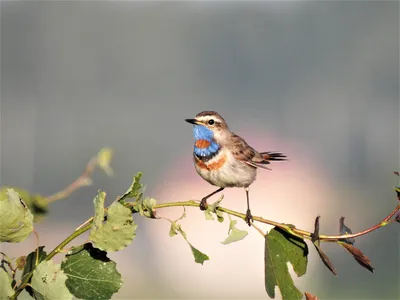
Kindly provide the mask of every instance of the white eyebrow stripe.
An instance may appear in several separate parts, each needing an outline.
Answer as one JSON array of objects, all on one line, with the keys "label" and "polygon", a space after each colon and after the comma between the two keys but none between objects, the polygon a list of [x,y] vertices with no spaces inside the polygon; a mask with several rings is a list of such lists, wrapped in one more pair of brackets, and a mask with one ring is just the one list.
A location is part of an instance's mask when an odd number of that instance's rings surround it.
[{"label": "white eyebrow stripe", "polygon": [[216,122],[222,123],[221,122],[221,121],[217,116],[209,115],[207,116],[203,116],[196,118],[200,121],[206,121],[212,119]]}]

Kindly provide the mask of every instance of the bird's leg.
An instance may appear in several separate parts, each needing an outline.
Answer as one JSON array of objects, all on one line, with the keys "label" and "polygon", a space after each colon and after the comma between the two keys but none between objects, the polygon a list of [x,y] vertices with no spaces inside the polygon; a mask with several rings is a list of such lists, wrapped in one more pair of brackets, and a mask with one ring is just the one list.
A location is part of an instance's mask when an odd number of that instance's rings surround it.
[{"label": "bird's leg", "polygon": [[213,195],[225,189],[222,187],[208,195],[203,198],[202,199],[200,203],[200,209],[204,211],[205,210],[206,210],[208,205],[207,204],[207,199]]},{"label": "bird's leg", "polygon": [[247,199],[247,207],[246,216],[245,220],[249,227],[250,225],[251,227],[251,222],[253,221],[253,217],[250,210],[249,201],[249,187],[247,187],[245,188]]}]

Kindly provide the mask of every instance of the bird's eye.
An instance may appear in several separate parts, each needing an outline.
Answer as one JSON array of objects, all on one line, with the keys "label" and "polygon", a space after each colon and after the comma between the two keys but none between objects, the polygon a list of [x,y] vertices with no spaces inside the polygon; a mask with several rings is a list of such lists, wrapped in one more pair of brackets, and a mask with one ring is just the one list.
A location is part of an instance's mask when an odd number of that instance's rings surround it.
[{"label": "bird's eye", "polygon": [[211,118],[208,122],[209,125],[213,125],[214,124],[214,120],[212,119]]}]

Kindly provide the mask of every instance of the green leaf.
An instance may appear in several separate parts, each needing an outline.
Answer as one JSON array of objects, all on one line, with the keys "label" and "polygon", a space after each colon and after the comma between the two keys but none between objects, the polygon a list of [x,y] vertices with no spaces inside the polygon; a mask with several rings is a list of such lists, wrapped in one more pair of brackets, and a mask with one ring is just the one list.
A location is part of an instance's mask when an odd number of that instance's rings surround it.
[{"label": "green leaf", "polygon": [[104,206],[106,195],[106,193],[104,192],[99,191],[93,201],[94,205],[95,213],[93,221],[93,228],[99,228],[102,226],[104,219],[104,214],[105,216],[104,210]]},{"label": "green leaf", "polygon": [[142,175],[141,171],[133,177],[133,181],[131,185],[127,191],[123,195],[118,198],[119,202],[124,203],[124,200],[128,198],[132,198],[136,200],[132,203],[130,203],[133,212],[139,212],[140,215],[150,218],[157,218],[155,213],[154,206],[156,204],[156,200],[152,198],[147,198],[142,201],[143,194],[143,190],[144,186],[140,182]]},{"label": "green leaf", "polygon": [[188,244],[191,249],[193,255],[196,263],[204,264],[204,261],[209,260],[209,257],[205,254],[200,251],[196,248],[188,241],[187,236],[187,235],[183,230],[181,226],[181,225],[177,222],[185,217],[186,217],[185,209],[184,207],[184,211],[181,217],[174,221],[167,219],[171,224],[170,230],[169,231],[169,235],[172,237],[178,234],[179,233],[185,240]]},{"label": "green leaf", "polygon": [[23,279],[25,275],[31,272],[36,266],[38,264],[45,259],[47,255],[46,251],[42,250],[44,249],[44,246],[40,246],[39,248],[31,252],[26,258],[26,260],[24,266],[23,273],[21,277],[21,279]]},{"label": "green leaf", "polygon": [[295,286],[291,276],[289,273],[287,263],[290,262],[295,272],[299,277],[305,274],[307,266],[307,262],[308,248],[303,239],[296,237],[281,229],[275,227],[265,236],[265,285],[267,293],[271,298],[275,298],[275,286],[278,286],[282,296],[282,299],[301,299],[303,295]]},{"label": "green leaf", "polygon": [[204,261],[209,260],[209,257],[205,254],[200,251],[196,248],[188,241],[186,233],[182,229],[180,224],[177,224],[175,221],[175,228],[177,232],[179,232],[188,244],[190,247],[196,263],[204,264]]},{"label": "green leaf", "polygon": [[183,208],[183,212],[181,216],[181,217],[174,221],[173,221],[169,219],[166,220],[170,221],[171,225],[169,233],[169,236],[172,237],[178,234],[178,232],[182,232],[180,233],[183,234],[184,238],[186,238],[186,233],[181,229],[181,225],[177,223],[180,220],[186,217],[186,210],[184,206]]},{"label": "green leaf", "polygon": [[91,243],[87,243],[75,248],[68,253],[64,259],[61,266],[68,278],[66,284],[71,293],[76,297],[82,299],[99,299],[97,300],[109,299],[119,290],[123,282],[120,274],[116,269],[116,264],[107,257],[105,252],[93,247]]},{"label": "green leaf", "polygon": [[176,225],[175,227],[174,224],[176,222],[171,222],[171,224],[169,232],[169,236],[172,237],[176,236],[178,234],[176,228],[175,230]]},{"label": "green leaf", "polygon": [[0,198],[0,220],[2,220],[0,223],[0,242],[5,242],[16,243],[24,241],[31,233],[33,230],[33,216],[32,214],[17,192],[13,189],[7,189],[5,196]]},{"label": "green leaf", "polygon": [[179,232],[186,240],[186,234],[182,229],[180,224],[176,222],[179,220],[173,221],[169,220],[171,223],[170,231],[169,232],[169,236],[172,237],[178,234]]},{"label": "green leaf", "polygon": [[67,277],[61,269],[59,264],[55,264],[53,261],[49,260],[50,261],[42,261],[36,268],[33,273],[31,284],[36,299],[56,300],[63,299],[63,300],[72,299],[72,295],[69,291],[65,284]]},{"label": "green leaf", "polygon": [[211,211],[208,209],[204,211],[205,217],[206,220],[210,220],[211,221],[215,220],[215,219],[212,214],[212,211]]},{"label": "green leaf", "polygon": [[140,172],[133,177],[133,181],[131,185],[127,191],[119,198],[119,201],[123,200],[127,198],[135,198],[138,202],[144,193],[142,192],[143,186],[140,182],[141,176],[142,178],[142,173]]},{"label": "green leaf", "polygon": [[[26,257],[26,261],[24,265],[23,274],[22,272],[21,280],[23,280],[25,276],[26,276],[35,269],[36,266],[46,258],[47,254],[44,250],[44,246],[40,246],[40,247],[32,252]],[[32,297],[34,296],[32,288],[28,285],[25,289]],[[31,282],[31,278],[28,282],[29,283]]]},{"label": "green leaf", "polygon": [[[131,210],[118,202],[114,202],[108,209],[106,222],[98,224],[92,227],[90,234],[90,240],[94,242],[99,249],[107,251],[117,251],[123,249],[132,242],[136,235],[137,225],[134,223]],[[96,210],[100,211],[100,208],[96,208]],[[97,221],[95,217],[94,222]]]},{"label": "green leaf", "polygon": [[101,169],[109,176],[113,176],[113,171],[110,165],[110,163],[112,159],[113,152],[112,149],[108,148],[105,148],[101,149],[97,156],[98,164]]},{"label": "green leaf", "polygon": [[156,200],[152,198],[147,198],[142,201],[138,201],[140,205],[139,206],[139,212],[141,216],[144,216],[150,218],[156,218],[154,209],[153,208],[156,203]]},{"label": "green leaf", "polygon": [[239,241],[245,238],[248,234],[248,232],[244,230],[239,230],[236,226],[237,221],[235,220],[231,220],[229,226],[228,234],[229,234],[227,238],[222,242],[221,243],[225,245],[229,244],[233,242]]},{"label": "green leaf", "polygon": [[218,210],[216,210],[216,213],[218,222],[222,223],[224,221],[223,212]]},{"label": "green leaf", "polygon": [[174,230],[175,234],[180,233],[185,240],[187,240],[187,236],[186,232],[182,230],[181,224],[177,223],[177,221],[173,221],[171,224],[171,228],[170,231],[173,230]]},{"label": "green leaf", "polygon": [[206,220],[215,220],[213,215],[214,213],[217,217],[217,219],[221,224],[224,220],[223,213],[224,212],[217,210],[217,208],[224,197],[222,194],[219,199],[215,202],[211,204],[208,204],[207,209],[204,211]]},{"label": "green leaf", "polygon": [[8,299],[8,297],[11,297],[14,293],[15,292],[12,287],[12,279],[10,275],[2,268],[0,266],[0,299]]},{"label": "green leaf", "polygon": [[203,265],[204,261],[209,260],[209,257],[205,254],[203,253],[193,246],[186,240],[188,243],[190,247],[196,263],[199,263]]},{"label": "green leaf", "polygon": [[188,241],[187,236],[187,235],[183,230],[180,224],[178,224],[176,219],[176,221],[169,221],[171,222],[170,235],[171,237],[177,234],[178,233],[182,234],[181,235],[185,240],[191,249],[193,255],[196,263],[204,264],[204,261],[209,260],[209,257],[205,254],[200,251],[196,248]]},{"label": "green leaf", "polygon": [[33,215],[34,217],[33,222],[38,222],[42,220],[47,213],[48,211],[48,203],[46,199],[46,198],[41,195],[35,194],[31,194],[27,191],[23,189],[12,187],[10,187],[4,186],[0,188],[0,199],[6,198],[7,196],[7,190],[10,189],[14,189],[20,196],[23,200],[25,204],[29,209]]}]

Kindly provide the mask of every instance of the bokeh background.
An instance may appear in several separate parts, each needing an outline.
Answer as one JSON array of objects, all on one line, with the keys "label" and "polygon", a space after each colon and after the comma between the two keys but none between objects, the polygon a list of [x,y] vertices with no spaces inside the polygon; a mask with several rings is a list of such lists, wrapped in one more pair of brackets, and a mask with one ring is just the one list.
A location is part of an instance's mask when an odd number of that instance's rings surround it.
[{"label": "bokeh background", "polygon": [[[347,225],[357,232],[376,223],[389,213],[396,203],[392,186],[398,183],[393,173],[399,166],[399,1],[193,2],[94,2],[1,1],[1,185],[18,186],[46,196],[56,192],[74,180],[83,170],[89,159],[105,146],[113,147],[115,155],[112,165],[116,176],[109,178],[100,172],[95,172],[93,185],[79,190],[69,198],[52,204],[47,218],[35,227],[48,252],[93,213],[92,200],[99,188],[106,191],[110,202],[130,185],[133,174],[143,170],[147,194],[161,202],[199,199],[214,189],[198,177],[192,165],[192,126],[182,121],[204,110],[216,110],[224,116],[231,128],[259,150],[279,150],[290,156],[290,161],[274,165],[271,172],[259,172],[258,180],[251,187],[252,213],[312,230],[315,216],[321,215],[322,234],[338,234],[338,218],[345,216]],[[189,209],[182,225],[192,243],[212,258],[202,266],[194,263],[190,250],[180,237],[169,238],[169,222],[135,218],[139,225],[137,237],[129,248],[108,255],[116,261],[125,283],[114,299],[154,298],[203,298],[265,299],[263,271],[263,238],[253,229],[244,241],[225,246],[220,243],[227,236],[228,220],[222,224],[205,220],[203,214],[196,209]],[[328,244],[324,246],[339,274],[336,278],[327,270],[311,246],[307,274],[295,282],[304,291],[309,291],[323,299],[399,299],[399,228],[394,225],[357,239],[357,244],[371,260],[376,269],[374,275],[363,269],[340,247]],[[226,190],[223,206],[245,212],[245,193],[239,189]],[[33,236],[20,245],[1,244],[1,250],[13,256],[21,255],[34,250],[36,243]],[[176,218],[183,212],[180,208],[158,211],[161,215]],[[245,223],[239,222],[239,228],[246,229]]]}]

